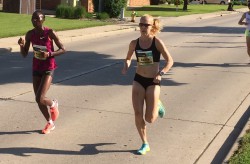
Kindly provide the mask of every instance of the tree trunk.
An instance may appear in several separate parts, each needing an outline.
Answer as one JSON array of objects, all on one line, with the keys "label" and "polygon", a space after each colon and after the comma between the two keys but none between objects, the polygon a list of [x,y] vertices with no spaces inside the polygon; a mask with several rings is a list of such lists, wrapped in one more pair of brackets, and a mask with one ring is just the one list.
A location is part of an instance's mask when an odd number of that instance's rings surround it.
[{"label": "tree trunk", "polygon": [[233,8],[233,4],[230,2],[229,2],[227,11],[234,11]]},{"label": "tree trunk", "polygon": [[183,11],[186,11],[187,10],[188,0],[184,0]]}]

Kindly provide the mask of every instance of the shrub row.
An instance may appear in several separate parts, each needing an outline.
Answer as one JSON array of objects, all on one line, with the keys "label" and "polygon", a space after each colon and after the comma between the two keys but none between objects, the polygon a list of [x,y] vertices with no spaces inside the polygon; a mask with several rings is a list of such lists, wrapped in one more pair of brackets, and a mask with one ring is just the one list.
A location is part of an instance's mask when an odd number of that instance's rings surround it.
[{"label": "shrub row", "polygon": [[[103,3],[103,8],[101,13],[98,13],[99,7],[99,0],[93,0],[94,4],[94,9],[96,12],[97,19],[103,19],[114,18],[118,17],[121,13],[122,9],[126,6],[127,2],[127,0],[105,0]],[[56,17],[61,18],[77,19],[85,17],[85,18],[89,18],[92,17],[92,14],[87,13],[84,7],[80,6],[74,7],[63,4],[62,5],[58,5],[56,11]]]},{"label": "shrub row", "polygon": [[104,12],[100,13],[98,13],[96,14],[96,18],[102,20],[109,19],[110,17],[108,13]]},{"label": "shrub row", "polygon": [[180,5],[184,3],[184,0],[167,0],[168,5],[169,4]]},{"label": "shrub row", "polygon": [[234,0],[233,3],[233,5],[246,5],[247,6],[248,1],[240,0]]},{"label": "shrub row", "polygon": [[60,18],[64,18],[77,19],[82,18],[87,14],[86,9],[82,6],[80,6],[74,7],[62,4],[63,5],[58,5],[56,9],[56,17]]},{"label": "shrub row", "polygon": [[[127,3],[127,0],[105,0],[103,6],[103,8],[101,9],[103,12],[108,14],[110,16],[108,17],[114,18],[118,17],[121,13],[121,9],[125,7]],[[97,13],[99,10],[99,0],[93,0],[94,5],[94,9]]]}]

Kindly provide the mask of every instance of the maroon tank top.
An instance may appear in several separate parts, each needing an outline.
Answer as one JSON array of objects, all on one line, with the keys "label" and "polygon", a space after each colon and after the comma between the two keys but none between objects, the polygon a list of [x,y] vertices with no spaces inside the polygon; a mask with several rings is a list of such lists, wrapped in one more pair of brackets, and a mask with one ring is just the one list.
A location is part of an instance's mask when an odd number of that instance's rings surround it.
[{"label": "maroon tank top", "polygon": [[39,35],[35,33],[35,30],[32,30],[31,41],[34,52],[33,63],[33,68],[32,66],[33,71],[42,71],[53,70],[57,68],[56,62],[54,57],[44,58],[46,59],[39,58],[39,50],[50,52],[53,52],[54,50],[53,44],[53,40],[51,40],[49,36],[49,32],[52,30],[44,26],[44,31],[42,36]]}]

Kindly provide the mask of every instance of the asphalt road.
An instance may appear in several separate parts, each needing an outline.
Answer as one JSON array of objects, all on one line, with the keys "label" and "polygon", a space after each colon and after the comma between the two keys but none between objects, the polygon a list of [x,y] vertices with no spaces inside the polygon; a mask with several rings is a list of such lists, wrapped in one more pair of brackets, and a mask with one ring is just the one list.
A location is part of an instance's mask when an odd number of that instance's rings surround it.
[{"label": "asphalt road", "polygon": [[51,163],[55,164],[68,163],[84,163],[103,164],[117,163],[121,164],[148,163],[162,164],[169,163],[173,164],[186,163],[222,163],[249,117],[250,91],[250,72],[246,50],[244,34],[244,28],[237,25],[241,14],[197,20],[174,20],[170,22],[163,21],[166,26],[159,36],[165,43],[172,55],[175,62],[174,66],[162,81],[161,99],[167,108],[167,114],[165,118],[159,119],[152,125],[148,124],[148,134],[151,150],[146,156],[135,155],[135,150],[139,148],[141,143],[134,124],[134,117],[131,102],[131,85],[136,65],[134,61],[129,73],[125,76],[120,73],[130,40],[139,37],[139,31],[128,32],[110,36],[65,43],[68,53],[57,58],[59,67],[55,73],[54,84],[49,91],[48,97],[58,98],[59,102],[61,115],[56,124],[56,129],[48,135],[41,135],[40,130],[47,124],[36,106],[32,90],[31,77],[31,55],[24,60],[18,52],[0,56],[1,63],[0,80],[0,163]]}]

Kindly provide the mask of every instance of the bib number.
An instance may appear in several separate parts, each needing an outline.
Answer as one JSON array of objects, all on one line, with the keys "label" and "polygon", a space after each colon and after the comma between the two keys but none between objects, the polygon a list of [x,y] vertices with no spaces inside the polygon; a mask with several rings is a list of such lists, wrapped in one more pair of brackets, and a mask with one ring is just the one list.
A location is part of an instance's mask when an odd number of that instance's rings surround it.
[{"label": "bib number", "polygon": [[155,64],[154,63],[153,60],[153,56],[152,51],[137,51],[138,59],[138,64],[142,66],[151,65]]},{"label": "bib number", "polygon": [[47,50],[46,46],[37,45],[33,45],[34,57],[40,60],[47,60],[45,59],[47,58],[43,57],[42,52],[47,52]]}]

